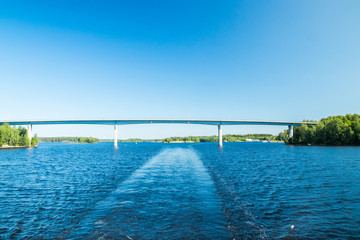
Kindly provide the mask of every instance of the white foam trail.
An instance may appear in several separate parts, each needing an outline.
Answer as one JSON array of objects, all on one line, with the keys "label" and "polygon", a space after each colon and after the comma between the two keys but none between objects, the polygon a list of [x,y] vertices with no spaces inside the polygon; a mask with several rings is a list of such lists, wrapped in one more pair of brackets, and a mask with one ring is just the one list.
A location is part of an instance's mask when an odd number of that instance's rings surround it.
[{"label": "white foam trail", "polygon": [[[194,229],[199,229],[199,231],[206,229],[204,234],[219,234],[224,237],[224,231],[220,226],[227,226],[221,210],[220,199],[216,194],[214,183],[211,178],[199,157],[194,150],[182,148],[171,148],[164,150],[144,164],[141,168],[132,173],[129,178],[120,184],[116,190],[112,192],[108,198],[102,201],[97,204],[93,213],[87,217],[88,221],[81,224],[83,226],[89,226],[91,220],[100,232],[107,232],[107,229],[114,229],[115,225],[122,229],[115,229],[125,237],[133,237],[137,227],[142,230],[150,228],[147,232],[141,232],[151,238],[157,238],[156,230],[163,228],[172,228],[169,224],[176,224],[178,231],[174,230],[168,234],[191,234]],[[184,237],[187,235],[174,235],[173,238]],[[229,234],[228,229],[225,234]],[[153,227],[153,231],[149,230]]]},{"label": "white foam trail", "polygon": [[180,173],[190,172],[195,175],[197,180],[199,184],[204,185],[213,184],[212,180],[205,167],[198,156],[194,151],[190,149],[177,148],[175,149],[166,149],[151,159],[146,163],[139,169],[134,172],[130,177],[119,186],[115,193],[128,193],[132,191],[137,191],[139,190],[132,187],[139,187],[140,183],[150,183],[156,181],[156,178],[162,175],[162,177],[183,177]]}]

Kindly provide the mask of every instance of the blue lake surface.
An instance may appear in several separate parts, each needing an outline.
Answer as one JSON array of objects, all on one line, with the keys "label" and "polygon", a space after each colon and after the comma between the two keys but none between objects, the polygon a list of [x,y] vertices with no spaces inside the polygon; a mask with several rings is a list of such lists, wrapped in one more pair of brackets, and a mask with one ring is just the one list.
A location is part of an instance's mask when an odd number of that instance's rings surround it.
[{"label": "blue lake surface", "polygon": [[360,147],[298,147],[272,143],[224,143],[224,148],[218,148],[216,143],[182,144],[140,143],[119,143],[119,149],[113,149],[113,143],[85,144],[43,143],[36,149],[0,150],[0,239],[225,239],[360,239]]}]

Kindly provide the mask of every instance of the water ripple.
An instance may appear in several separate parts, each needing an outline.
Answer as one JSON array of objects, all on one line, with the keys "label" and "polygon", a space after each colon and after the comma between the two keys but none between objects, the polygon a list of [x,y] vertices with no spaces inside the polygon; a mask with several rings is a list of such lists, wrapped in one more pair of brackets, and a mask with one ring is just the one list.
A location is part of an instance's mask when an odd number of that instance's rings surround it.
[{"label": "water ripple", "polygon": [[295,147],[282,144],[256,143],[224,143],[224,148],[220,149],[214,143],[192,144],[155,144],[151,143],[119,144],[120,149],[114,150],[111,143],[87,144],[40,144],[37,149],[0,150],[0,239],[192,239],[357,239],[360,234],[360,147]]}]

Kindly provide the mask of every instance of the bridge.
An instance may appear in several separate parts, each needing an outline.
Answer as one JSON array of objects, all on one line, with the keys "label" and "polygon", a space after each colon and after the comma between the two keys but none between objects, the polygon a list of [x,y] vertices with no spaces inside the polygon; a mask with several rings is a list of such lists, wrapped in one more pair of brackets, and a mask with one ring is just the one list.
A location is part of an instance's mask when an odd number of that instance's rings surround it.
[{"label": "bridge", "polygon": [[97,119],[93,120],[43,120],[21,121],[0,121],[0,125],[7,123],[10,125],[28,125],[28,136],[31,142],[32,134],[32,125],[43,125],[66,124],[86,124],[109,125],[114,125],[114,147],[118,149],[118,140],[117,127],[118,125],[141,124],[191,124],[212,125],[218,127],[218,143],[221,148],[223,146],[222,135],[222,126],[227,125],[269,125],[284,126],[288,126],[289,130],[289,138],[293,137],[293,126],[299,126],[303,124],[310,125],[315,125],[318,123],[312,122],[295,122],[273,121],[257,121],[235,120],[191,120],[181,119],[183,120],[175,119],[107,119],[109,120],[101,119]]}]

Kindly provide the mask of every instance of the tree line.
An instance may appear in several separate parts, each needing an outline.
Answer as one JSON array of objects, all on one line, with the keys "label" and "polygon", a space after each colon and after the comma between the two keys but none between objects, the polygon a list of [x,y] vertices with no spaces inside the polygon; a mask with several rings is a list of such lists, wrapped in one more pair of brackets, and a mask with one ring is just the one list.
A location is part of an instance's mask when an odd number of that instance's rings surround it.
[{"label": "tree line", "polygon": [[0,147],[13,146],[22,146],[26,147],[33,146],[37,146],[38,142],[38,139],[36,135],[30,140],[28,137],[28,131],[26,128],[22,127],[21,126],[17,128],[15,127],[10,127],[9,123],[4,123],[0,128]]},{"label": "tree line", "polygon": [[317,125],[310,125],[308,126],[304,124],[300,126],[294,126],[294,130],[293,137],[285,141],[289,144],[312,145],[360,145],[360,115],[356,114],[348,114],[344,116],[339,115],[337,116],[330,116],[326,118],[321,119]]},{"label": "tree line", "polygon": [[99,139],[92,137],[40,137],[39,140],[41,142],[59,142],[76,143],[98,143],[99,141]]},{"label": "tree line", "polygon": [[[223,135],[223,141],[228,142],[233,142],[244,141],[247,139],[267,140],[269,141],[278,140],[275,138],[277,137],[270,134],[246,134],[242,135],[236,134],[226,134],[228,135]],[[166,138],[162,141],[166,143],[173,142],[217,142],[218,140],[218,136],[214,135],[212,136],[197,136],[179,137],[175,137]]]}]

